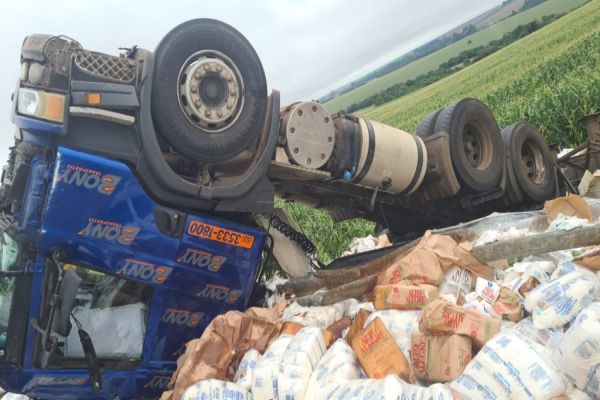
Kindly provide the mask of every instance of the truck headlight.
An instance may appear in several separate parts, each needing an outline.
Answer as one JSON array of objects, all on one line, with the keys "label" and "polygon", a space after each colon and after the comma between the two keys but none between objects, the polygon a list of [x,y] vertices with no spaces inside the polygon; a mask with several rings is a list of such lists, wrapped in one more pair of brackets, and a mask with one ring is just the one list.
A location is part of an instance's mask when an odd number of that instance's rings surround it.
[{"label": "truck headlight", "polygon": [[64,116],[65,96],[60,94],[46,92],[44,91],[25,88],[20,88],[18,93],[17,104],[17,110],[19,114],[30,116],[59,123],[63,122]]}]

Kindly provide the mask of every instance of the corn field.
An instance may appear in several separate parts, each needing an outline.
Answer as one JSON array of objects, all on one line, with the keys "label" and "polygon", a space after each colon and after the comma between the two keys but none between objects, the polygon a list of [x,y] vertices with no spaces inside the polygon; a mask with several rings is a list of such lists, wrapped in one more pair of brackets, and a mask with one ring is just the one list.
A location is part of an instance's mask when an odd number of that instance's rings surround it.
[{"label": "corn field", "polygon": [[600,19],[600,0],[595,0],[544,28],[476,63],[456,73],[429,86],[404,97],[375,108],[368,108],[359,113],[369,118],[387,123],[408,131],[414,131],[420,120],[430,112],[465,97],[476,97],[481,99],[491,108],[501,127],[506,126],[518,120],[526,120],[539,128],[550,143],[557,143],[564,147],[574,146],[583,140],[584,132],[577,121],[585,114],[600,111]]}]

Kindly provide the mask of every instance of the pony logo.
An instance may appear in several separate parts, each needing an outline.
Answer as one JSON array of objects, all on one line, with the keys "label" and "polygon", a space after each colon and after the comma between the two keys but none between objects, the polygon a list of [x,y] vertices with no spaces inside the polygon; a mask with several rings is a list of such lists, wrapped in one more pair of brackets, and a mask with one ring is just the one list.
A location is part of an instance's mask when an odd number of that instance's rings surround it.
[{"label": "pony logo", "polygon": [[204,312],[194,312],[187,310],[176,309],[172,308],[167,308],[161,318],[161,322],[169,324],[191,327],[196,327],[201,321],[205,314]]},{"label": "pony logo", "polygon": [[111,241],[115,241],[120,244],[125,245],[130,245],[139,232],[140,228],[136,227],[126,226],[113,222],[102,220],[95,218],[89,218],[88,223],[83,229],[77,233],[82,236]]},{"label": "pony logo", "polygon": [[125,260],[124,265],[117,270],[116,274],[135,278],[159,284],[163,284],[172,271],[172,267],[161,266],[157,266],[153,263],[143,261],[129,258]]},{"label": "pony logo", "polygon": [[207,268],[208,270],[216,272],[219,271],[222,266],[227,259],[226,257],[214,255],[208,252],[193,248],[186,248],[185,253],[178,258],[177,261],[179,263],[185,264],[202,268]]},{"label": "pony logo", "polygon": [[85,188],[86,189],[96,189],[100,194],[107,195],[111,195],[115,190],[122,178],[118,176],[109,174],[103,174],[99,171],[94,170],[83,167],[68,164],[62,174],[58,174],[56,180],[57,183],[61,182],[67,184]]},{"label": "pony logo", "polygon": [[196,294],[196,296],[205,298],[213,300],[224,301],[227,303],[233,304],[238,300],[242,293],[242,291],[238,290],[233,290],[229,288],[222,286],[211,284],[207,284],[201,291]]}]

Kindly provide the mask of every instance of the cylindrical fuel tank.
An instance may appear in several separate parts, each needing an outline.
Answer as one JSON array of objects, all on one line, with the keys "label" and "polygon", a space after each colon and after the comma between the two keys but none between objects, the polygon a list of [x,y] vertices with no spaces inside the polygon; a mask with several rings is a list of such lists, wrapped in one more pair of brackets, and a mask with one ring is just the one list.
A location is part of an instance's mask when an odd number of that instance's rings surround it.
[{"label": "cylindrical fuel tank", "polygon": [[427,166],[427,151],[421,138],[398,129],[384,124],[358,117],[361,139],[361,146],[360,155],[356,171],[352,178],[352,182],[365,186],[379,189],[387,192],[401,194],[409,194],[418,189],[424,177]]}]

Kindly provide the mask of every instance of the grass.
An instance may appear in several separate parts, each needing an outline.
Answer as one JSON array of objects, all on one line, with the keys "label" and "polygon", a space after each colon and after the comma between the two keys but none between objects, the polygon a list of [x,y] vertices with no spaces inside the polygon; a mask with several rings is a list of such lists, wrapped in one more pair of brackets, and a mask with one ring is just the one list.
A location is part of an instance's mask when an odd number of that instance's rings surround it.
[{"label": "grass", "polygon": [[395,84],[415,78],[420,75],[436,69],[443,63],[465,50],[484,45],[495,39],[500,38],[504,33],[512,31],[516,27],[547,15],[565,13],[583,4],[588,0],[548,0],[548,1],[514,16],[505,19],[468,37],[427,56],[415,61],[384,76],[374,79],[359,87],[329,101],[324,104],[330,112],[336,112],[346,108],[350,105],[382,91]]},{"label": "grass", "polygon": [[480,61],[446,78],[408,95],[375,108],[369,108],[358,112],[367,117],[413,132],[421,119],[431,111],[449,104],[463,97],[478,97],[490,106],[500,125],[505,126],[517,120],[527,120],[542,130],[550,141],[558,142],[564,146],[575,144],[583,140],[584,134],[578,123],[578,119],[585,114],[600,111],[600,19],[600,0],[595,0],[551,24]]}]

